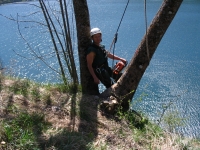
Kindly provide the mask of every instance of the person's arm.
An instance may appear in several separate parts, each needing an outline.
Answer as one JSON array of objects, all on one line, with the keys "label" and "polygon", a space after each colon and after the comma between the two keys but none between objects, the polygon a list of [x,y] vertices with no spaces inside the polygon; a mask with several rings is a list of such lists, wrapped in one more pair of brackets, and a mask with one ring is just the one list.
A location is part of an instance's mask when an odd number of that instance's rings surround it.
[{"label": "person's arm", "polygon": [[119,60],[126,64],[126,60],[123,58],[117,56],[110,53],[107,54],[108,58],[116,60]]},{"label": "person's arm", "polygon": [[92,66],[93,61],[95,57],[95,53],[94,52],[90,52],[87,56],[86,58],[87,60],[87,66],[89,70],[89,71],[93,78],[95,83],[97,84],[101,83],[100,82],[96,75]]}]

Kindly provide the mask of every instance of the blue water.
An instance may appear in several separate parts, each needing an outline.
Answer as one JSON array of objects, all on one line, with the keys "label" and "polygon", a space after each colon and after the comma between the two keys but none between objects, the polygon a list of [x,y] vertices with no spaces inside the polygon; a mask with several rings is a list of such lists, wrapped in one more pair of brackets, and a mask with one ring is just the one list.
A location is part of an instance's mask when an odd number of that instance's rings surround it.
[{"label": "blue water", "polygon": [[[163,38],[158,47],[139,85],[133,100],[133,108],[139,111],[145,112],[145,114],[154,121],[158,120],[163,109],[163,105],[172,102],[171,106],[165,113],[179,111],[180,117],[184,118],[185,125],[175,129],[180,133],[192,137],[200,137],[200,90],[200,53],[199,49],[200,45],[200,1],[196,0],[184,0],[178,12]],[[59,81],[56,73],[52,73],[41,61],[30,60],[26,60],[20,57],[13,52],[14,50],[24,56],[31,58],[31,52],[27,50],[27,46],[24,41],[20,38],[17,28],[17,23],[0,16],[0,57],[6,67],[10,65],[11,71],[16,75],[30,78],[40,82]],[[130,61],[133,55],[145,33],[144,1],[138,0],[132,0],[129,4],[121,25],[118,32],[118,40],[116,44],[115,54],[124,58]],[[103,39],[102,43],[109,49],[126,4],[126,1],[118,0],[100,0],[98,1],[88,0],[88,4],[90,12],[91,27],[100,27],[103,33]],[[51,45],[48,33],[43,30],[43,27],[29,23],[21,23],[20,26],[24,35],[34,49],[41,50],[43,54],[51,52],[52,45]],[[21,4],[12,4],[0,6],[0,14],[16,17],[18,12],[22,16],[38,10],[30,5]],[[149,25],[161,5],[162,0],[149,0],[147,3],[147,17]],[[49,57],[49,61],[51,65],[56,67],[55,59]],[[38,22],[42,20],[42,16],[38,14],[33,16],[33,19],[37,18]],[[143,93],[147,96],[142,97],[142,101],[138,102],[137,100]],[[103,91],[103,85],[99,86]],[[112,65],[112,61],[109,61],[110,65]],[[74,54],[77,55],[77,50]],[[38,2],[32,2],[35,4]]]}]

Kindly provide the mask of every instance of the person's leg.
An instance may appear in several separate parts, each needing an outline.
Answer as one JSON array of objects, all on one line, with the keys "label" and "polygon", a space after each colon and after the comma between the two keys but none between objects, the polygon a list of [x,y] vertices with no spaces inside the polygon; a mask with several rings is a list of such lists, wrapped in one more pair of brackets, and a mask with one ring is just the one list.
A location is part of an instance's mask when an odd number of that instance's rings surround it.
[{"label": "person's leg", "polygon": [[113,83],[107,70],[103,68],[102,68],[100,72],[95,72],[95,73],[104,86],[107,88],[111,87],[111,86]]}]

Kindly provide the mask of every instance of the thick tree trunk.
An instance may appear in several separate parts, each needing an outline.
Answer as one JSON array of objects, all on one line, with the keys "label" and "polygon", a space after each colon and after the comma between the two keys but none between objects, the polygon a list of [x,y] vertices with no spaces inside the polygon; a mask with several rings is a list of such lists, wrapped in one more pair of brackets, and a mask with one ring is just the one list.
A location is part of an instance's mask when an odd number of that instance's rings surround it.
[{"label": "thick tree trunk", "polygon": [[[118,97],[118,102],[121,98],[122,102],[121,104],[125,111],[129,109],[129,101],[132,100],[132,99],[140,81],[145,71],[148,66],[153,55],[156,49],[167,29],[172,21],[178,10],[182,2],[182,0],[164,0],[163,3],[148,29],[147,35],[147,39],[145,34],[133,57],[125,72],[116,84],[114,84],[111,88],[107,90],[104,94],[107,93],[107,97],[111,93],[117,97]],[[148,56],[146,44],[146,39],[148,40],[149,58]]]},{"label": "thick tree trunk", "polygon": [[94,83],[93,79],[87,67],[86,59],[86,55],[85,52],[87,48],[91,42],[90,35],[90,26],[89,13],[88,9],[87,2],[86,0],[73,0],[74,9],[76,21],[77,34],[78,40],[78,47],[80,66],[80,74],[82,89],[83,93],[94,94],[99,94],[98,85]]}]

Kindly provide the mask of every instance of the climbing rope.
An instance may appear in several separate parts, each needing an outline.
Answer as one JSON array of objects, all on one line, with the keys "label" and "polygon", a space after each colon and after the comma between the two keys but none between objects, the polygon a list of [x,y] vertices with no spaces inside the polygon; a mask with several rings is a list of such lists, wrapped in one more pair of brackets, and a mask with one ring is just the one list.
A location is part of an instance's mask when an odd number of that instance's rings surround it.
[{"label": "climbing rope", "polygon": [[117,42],[118,32],[119,29],[121,25],[121,23],[125,14],[127,8],[130,0],[128,0],[126,5],[122,16],[119,24],[115,33],[115,35],[111,44],[109,52],[110,50],[111,52],[111,50],[114,43],[114,46],[113,51],[115,47],[115,43]]},{"label": "climbing rope", "polygon": [[[120,22],[118,26],[114,37],[110,47],[109,52],[111,51],[112,47],[113,47],[113,54],[114,56],[115,44],[117,41],[118,35],[118,31],[121,25],[121,23],[125,14],[127,8],[130,0],[128,0],[126,5],[122,16]],[[147,28],[148,28],[147,25],[147,11],[146,2],[147,4],[146,0],[144,0],[144,7],[145,21],[145,33],[146,37],[145,35],[146,40],[146,44],[147,54],[148,59],[150,60],[149,51],[148,43]],[[113,46],[114,45],[114,48]]]},{"label": "climbing rope", "polygon": [[[114,37],[110,47],[109,52],[110,52],[113,46],[113,56],[114,58],[115,45],[117,41],[118,35],[118,31],[120,27],[126,11],[129,3],[131,1],[129,0],[128,0],[126,5],[122,16],[118,26]],[[146,43],[147,55],[149,62],[150,60],[149,51],[148,42],[147,27],[148,29],[147,22],[147,13],[146,2],[147,4],[146,0],[144,0],[144,7],[145,21],[145,35]],[[112,66],[113,67],[114,65],[114,59],[113,57]]]},{"label": "climbing rope", "polygon": [[147,13],[146,9],[147,11],[146,6],[146,0],[144,1],[144,5],[145,19],[145,28],[146,28],[145,33],[146,43],[147,55],[149,62],[150,60],[149,54],[148,41],[147,28]]},{"label": "climbing rope", "polygon": [[[115,45],[117,41],[118,35],[118,31],[120,27],[124,16],[127,8],[130,0],[128,0],[126,5],[122,16],[116,31],[115,34],[115,35],[112,42],[110,47],[109,52],[111,51],[113,45],[113,52],[112,53],[113,55],[112,68],[114,67],[114,55],[115,51],[114,53],[115,49]],[[113,73],[112,76],[113,78]]]}]

